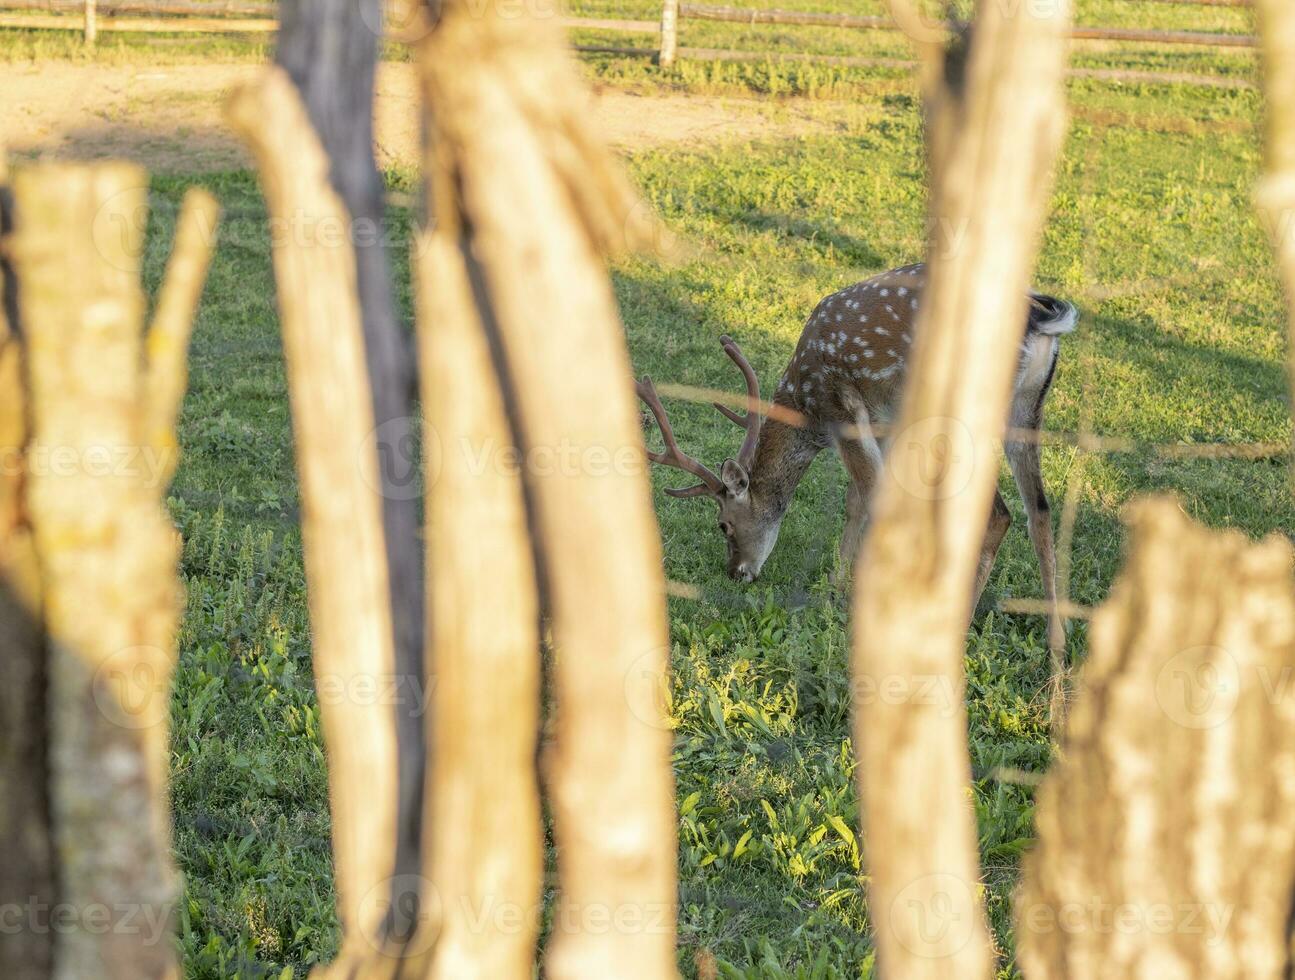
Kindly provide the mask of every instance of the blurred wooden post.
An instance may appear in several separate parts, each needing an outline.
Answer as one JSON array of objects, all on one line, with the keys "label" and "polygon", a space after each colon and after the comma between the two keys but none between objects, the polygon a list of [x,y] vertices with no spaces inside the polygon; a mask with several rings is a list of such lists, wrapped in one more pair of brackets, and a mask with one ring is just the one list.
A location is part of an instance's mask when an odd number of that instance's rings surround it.
[{"label": "blurred wooden post", "polygon": [[139,284],[147,178],[129,164],[43,166],[24,170],[13,182],[17,219],[10,249],[17,275],[31,427],[25,472],[25,502],[39,571],[46,653],[49,815],[56,857],[58,902],[76,915],[71,928],[55,930],[54,959],[57,975],[170,979],[178,970],[171,934],[179,884],[171,863],[168,779],[170,683],[182,597],[176,571],[180,543],[161,503],[174,466],[174,425],[182,393],[188,334],[209,257],[216,212],[214,199],[198,191],[186,198],[156,322],[144,345],[144,299]]},{"label": "blurred wooden post", "polygon": [[1295,878],[1295,741],[1295,619],[1290,545],[1275,535],[1256,546],[1238,532],[1217,533],[1192,523],[1172,499],[1141,502],[1130,512],[1131,539],[1126,567],[1090,626],[1090,650],[1068,718],[1063,752],[1036,796],[1037,846],[1028,858],[1016,910],[1017,960],[1030,980],[1115,980],[1168,977],[1218,980],[1283,977],[1288,963],[1287,924]]},{"label": "blurred wooden post", "polygon": [[[1273,240],[1290,310],[1291,336],[1295,339],[1295,6],[1287,0],[1256,0],[1264,90],[1267,102],[1266,119],[1266,171],[1257,188],[1256,203]],[[1295,348],[1290,356],[1292,386],[1295,390]]]},{"label": "blurred wooden post", "polygon": [[97,19],[96,0],[84,0],[84,42],[89,47],[95,46],[97,39]]},{"label": "blurred wooden post", "polygon": [[276,236],[273,249],[302,501],[302,532],[313,636],[314,670],[324,706],[321,714],[328,756],[338,914],[344,930],[339,973],[384,949],[397,828],[398,760],[393,705],[361,694],[363,690],[388,690],[395,675],[390,600],[377,455],[373,448],[374,411],[365,357],[350,214],[330,182],[330,162],[308,118],[298,91],[282,68],[271,67],[258,80],[235,92],[227,108],[230,121],[254,150]]},{"label": "blurred wooden post", "polygon": [[385,708],[394,717],[398,767],[394,865],[385,927],[393,943],[381,943],[387,950],[413,934],[420,914],[418,897],[406,889],[416,886],[422,863],[420,854],[426,755],[424,730],[432,686],[424,677],[424,546],[418,506],[422,493],[416,458],[415,404],[417,359],[406,324],[397,309],[389,255],[394,243],[393,231],[385,222],[385,186],[374,157],[373,106],[380,35],[384,27],[398,27],[404,12],[381,0],[280,0],[280,25],[275,58],[290,76],[327,158],[329,182],[344,206],[348,222],[344,233],[354,253],[354,271],[374,424],[364,451],[376,457],[376,489],[380,494],[383,552],[387,567],[395,697]]},{"label": "blurred wooden post", "polygon": [[910,378],[873,509],[873,520],[856,572],[854,603],[854,733],[871,879],[870,916],[876,928],[880,967],[888,977],[981,979],[990,975],[992,961],[983,914],[963,699],[965,635],[978,556],[998,475],[1010,384],[1026,319],[1027,288],[1065,116],[1062,90],[1069,5],[1009,5],[983,0],[969,37],[957,37],[947,53],[920,34],[914,37],[924,52],[932,180],[928,286],[917,327]]},{"label": "blurred wooden post", "polygon": [[[16,278],[8,256],[7,239],[13,228],[14,212],[3,150],[0,146],[0,455],[0,641],[0,804],[0,902],[0,907],[25,907],[29,902],[52,906],[56,901],[47,780],[48,749],[39,573],[23,492],[29,424],[25,382],[26,370],[18,320]],[[18,980],[43,980],[53,974],[53,935],[47,930],[20,928],[0,941],[0,975]]]},{"label": "blurred wooden post", "polygon": [[661,36],[659,56],[659,67],[666,69],[673,68],[677,55],[677,34],[679,11],[679,0],[662,0],[661,31]]},{"label": "blurred wooden post", "polygon": [[420,349],[428,481],[429,676],[436,678],[434,715],[428,732],[436,761],[427,790],[424,853],[429,890],[423,932],[412,945],[416,954],[436,943],[430,969],[413,973],[434,980],[489,980],[532,975],[540,920],[543,838],[535,758],[540,720],[539,608],[521,478],[512,455],[513,441],[486,336],[479,320],[458,241],[460,230],[450,216],[419,236],[416,252]]},{"label": "blurred wooden post", "polygon": [[669,655],[660,546],[651,506],[642,438],[622,329],[600,253],[613,246],[649,242],[653,224],[616,163],[589,128],[585,99],[556,21],[519,15],[515,3],[447,0],[417,54],[428,106],[431,209],[437,223],[458,230],[455,239],[478,318],[485,332],[517,449],[552,631],[551,687],[556,707],[556,740],[544,769],[553,818],[560,887],[543,973],[554,980],[613,976],[623,980],[675,978],[676,830],[670,762],[671,734],[659,715],[659,688]]}]

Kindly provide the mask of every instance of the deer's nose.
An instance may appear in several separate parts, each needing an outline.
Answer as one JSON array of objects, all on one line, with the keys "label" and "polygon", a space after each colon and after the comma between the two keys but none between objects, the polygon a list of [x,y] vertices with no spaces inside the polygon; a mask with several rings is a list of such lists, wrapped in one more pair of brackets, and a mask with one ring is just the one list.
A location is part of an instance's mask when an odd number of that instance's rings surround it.
[{"label": "deer's nose", "polygon": [[737,566],[736,571],[735,578],[744,583],[749,583],[753,582],[755,578],[754,574],[746,563],[742,563]]}]

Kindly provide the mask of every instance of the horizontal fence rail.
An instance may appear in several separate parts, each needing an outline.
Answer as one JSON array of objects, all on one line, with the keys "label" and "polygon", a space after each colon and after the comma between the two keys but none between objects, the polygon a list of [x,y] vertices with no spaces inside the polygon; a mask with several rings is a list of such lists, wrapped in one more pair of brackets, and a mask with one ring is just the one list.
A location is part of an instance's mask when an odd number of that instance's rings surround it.
[{"label": "horizontal fence rail", "polygon": [[[99,31],[151,33],[274,33],[278,31],[278,21],[274,19],[239,19],[216,17],[163,18],[159,17],[122,17],[98,15],[93,22]],[[83,30],[82,23],[77,19],[65,16],[42,14],[8,14],[0,10],[0,28],[40,30]]]},{"label": "horizontal fence rail", "polygon": [[[97,0],[96,7],[98,15],[140,14],[152,16],[257,17],[277,19],[278,4],[256,0],[213,0],[209,3],[198,0]],[[50,13],[82,13],[85,7],[85,0],[0,0],[0,10],[40,11]]]},{"label": "horizontal fence rail", "polygon": [[[679,6],[679,18],[686,19],[751,24],[773,24],[883,30],[900,30],[890,17],[813,13],[773,9],[761,10],[685,3]],[[1070,33],[1071,38],[1087,40],[1137,41],[1146,43],[1254,47],[1257,42],[1253,35],[1187,31],[1175,31],[1075,26]]]}]

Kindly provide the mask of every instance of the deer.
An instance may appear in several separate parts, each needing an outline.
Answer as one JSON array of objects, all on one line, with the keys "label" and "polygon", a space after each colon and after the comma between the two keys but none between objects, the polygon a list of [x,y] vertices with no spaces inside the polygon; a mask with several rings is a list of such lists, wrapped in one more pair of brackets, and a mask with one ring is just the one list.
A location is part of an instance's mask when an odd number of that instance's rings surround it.
[{"label": "deer", "polygon": [[[720,337],[722,349],[744,375],[748,410],[742,415],[717,402],[713,407],[745,431],[738,455],[723,460],[718,473],[681,450],[652,380],[646,376],[636,383],[636,393],[653,415],[665,449],[646,453],[651,462],[683,471],[701,482],[691,487],[664,491],[676,499],[708,498],[718,504],[718,526],[727,546],[727,576],[744,584],[756,581],[773,549],[796,488],[812,462],[824,448],[835,447],[849,476],[845,525],[839,548],[844,578],[849,576],[867,525],[871,497],[886,459],[888,427],[898,411],[916,321],[926,281],[925,262],[890,270],[837,291],[821,299],[809,317],[768,409],[762,415],[759,383],[754,369],[731,336]],[[1004,451],[1027,514],[1028,532],[1039,564],[1045,599],[1050,607],[1049,642],[1058,647],[1065,637],[1056,608],[1056,565],[1050,509],[1042,478],[1039,440],[1044,404],[1055,377],[1061,337],[1074,331],[1079,319],[1075,305],[1031,290],[1013,385]],[[1012,518],[1001,492],[996,489],[974,583],[973,609],[977,606]]]}]

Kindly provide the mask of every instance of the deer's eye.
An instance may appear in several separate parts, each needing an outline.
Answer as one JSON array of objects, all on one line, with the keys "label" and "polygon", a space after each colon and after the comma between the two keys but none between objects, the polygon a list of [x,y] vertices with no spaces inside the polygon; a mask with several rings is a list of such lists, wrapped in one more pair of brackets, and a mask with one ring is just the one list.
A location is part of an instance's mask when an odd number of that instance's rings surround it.
[{"label": "deer's eye", "polygon": [[732,525],[726,521],[719,521],[719,527],[723,534],[728,537],[732,537],[733,530]]}]

